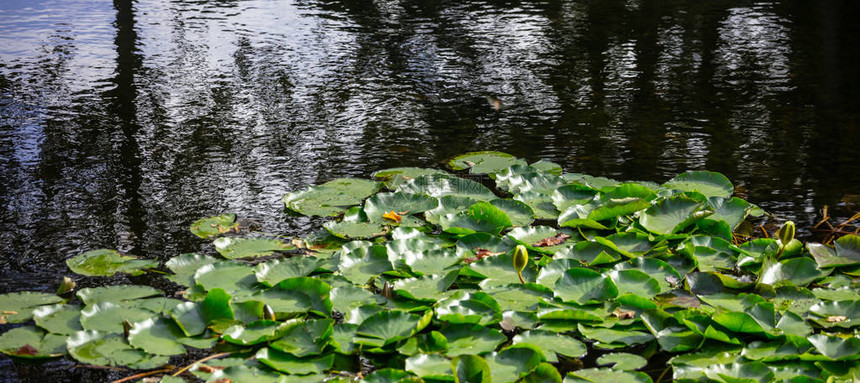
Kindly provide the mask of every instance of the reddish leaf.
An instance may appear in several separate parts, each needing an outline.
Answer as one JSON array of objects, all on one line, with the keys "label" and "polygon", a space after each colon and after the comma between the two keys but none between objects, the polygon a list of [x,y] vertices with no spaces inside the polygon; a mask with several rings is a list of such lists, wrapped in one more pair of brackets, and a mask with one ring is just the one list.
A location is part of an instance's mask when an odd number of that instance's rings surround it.
[{"label": "reddish leaf", "polygon": [[562,233],[558,233],[557,235],[543,239],[534,243],[533,246],[536,247],[546,247],[558,245],[563,243],[567,241],[572,236]]},{"label": "reddish leaf", "polygon": [[25,344],[25,345],[19,348],[15,353],[15,354],[20,355],[28,355],[33,356],[38,355],[38,350],[34,347],[28,344]]}]

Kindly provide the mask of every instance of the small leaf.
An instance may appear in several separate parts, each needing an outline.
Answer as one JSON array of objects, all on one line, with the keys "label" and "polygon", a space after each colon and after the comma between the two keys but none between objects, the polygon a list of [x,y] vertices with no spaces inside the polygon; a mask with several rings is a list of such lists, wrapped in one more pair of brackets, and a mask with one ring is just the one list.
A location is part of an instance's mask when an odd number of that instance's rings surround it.
[{"label": "small leaf", "polygon": [[66,263],[71,270],[78,274],[88,276],[112,276],[117,273],[126,273],[132,275],[139,275],[144,273],[144,269],[158,267],[158,261],[154,260],[143,260],[136,257],[121,254],[115,250],[105,249],[101,249],[83,253],[71,258],[67,259]]}]

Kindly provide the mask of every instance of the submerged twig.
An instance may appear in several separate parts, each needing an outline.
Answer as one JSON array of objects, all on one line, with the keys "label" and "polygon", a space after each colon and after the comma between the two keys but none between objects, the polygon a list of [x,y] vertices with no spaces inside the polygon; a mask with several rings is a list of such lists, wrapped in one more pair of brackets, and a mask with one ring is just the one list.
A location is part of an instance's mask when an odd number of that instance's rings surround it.
[{"label": "submerged twig", "polygon": [[168,373],[173,370],[173,366],[168,368],[164,368],[136,374],[128,377],[113,381],[110,383],[121,383],[149,376],[154,375],[161,373]]},{"label": "submerged twig", "polygon": [[231,352],[227,352],[221,353],[211,355],[201,359],[193,362],[185,367],[182,368],[172,375],[175,377],[188,370],[197,364],[213,359],[216,359],[225,356],[231,355]]}]

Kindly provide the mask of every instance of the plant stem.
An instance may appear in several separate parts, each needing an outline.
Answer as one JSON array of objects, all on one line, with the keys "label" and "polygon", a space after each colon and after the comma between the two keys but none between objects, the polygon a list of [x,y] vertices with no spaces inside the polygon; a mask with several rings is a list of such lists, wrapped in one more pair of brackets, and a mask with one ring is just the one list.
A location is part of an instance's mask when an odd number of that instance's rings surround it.
[{"label": "plant stem", "polygon": [[195,365],[209,360],[218,358],[232,354],[231,352],[226,352],[224,353],[214,354],[196,361],[181,369],[172,375],[173,376],[175,377],[188,370]]}]

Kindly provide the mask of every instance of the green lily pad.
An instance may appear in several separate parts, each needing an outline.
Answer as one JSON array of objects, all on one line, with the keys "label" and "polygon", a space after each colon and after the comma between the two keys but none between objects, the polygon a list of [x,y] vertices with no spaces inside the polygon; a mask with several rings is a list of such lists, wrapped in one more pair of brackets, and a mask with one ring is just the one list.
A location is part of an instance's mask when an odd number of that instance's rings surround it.
[{"label": "green lily pad", "polygon": [[134,347],[155,355],[178,355],[186,353],[185,347],[177,341],[177,338],[183,337],[183,333],[173,322],[163,318],[150,318],[143,321],[134,323],[128,334],[128,343]]},{"label": "green lily pad", "polygon": [[449,175],[423,175],[405,182],[400,185],[396,191],[406,193],[427,195],[433,197],[453,196],[466,197],[482,201],[488,201],[496,198],[494,194],[486,187],[474,181]]},{"label": "green lily pad", "polygon": [[631,269],[625,270],[614,270],[607,273],[616,286],[618,291],[618,295],[631,294],[642,297],[650,298],[661,292],[659,282],[648,274],[640,270]]},{"label": "green lily pad", "polygon": [[330,181],[322,185],[308,187],[307,189],[286,194],[283,200],[287,209],[303,215],[312,216],[334,216],[343,212],[346,207],[358,205],[362,200],[376,192],[380,187],[379,183],[367,180],[348,178],[342,178]]},{"label": "green lily pad", "polygon": [[494,352],[485,356],[485,360],[488,365],[492,375],[492,380],[496,382],[515,382],[521,377],[532,371],[541,363],[545,361],[544,355],[538,348],[527,345],[512,346],[498,352]]},{"label": "green lily pad", "polygon": [[166,276],[166,278],[173,282],[186,287],[192,287],[195,283],[193,278],[198,269],[206,265],[218,262],[220,261],[213,257],[191,253],[188,253],[172,258],[165,263],[166,267],[175,274]]},{"label": "green lily pad", "polygon": [[612,364],[611,368],[615,370],[623,370],[627,371],[640,369],[647,364],[647,360],[644,358],[638,355],[627,353],[611,353],[603,355],[597,359],[597,365],[603,365]]},{"label": "green lily pad", "polygon": [[358,241],[353,241],[343,246],[341,253],[338,259],[338,268],[343,277],[352,282],[358,284],[363,284],[367,283],[369,279],[387,271],[393,270],[393,266],[387,254],[386,246],[373,245],[368,242]]},{"label": "green lily pad", "polygon": [[146,285],[116,285],[110,286],[80,289],[77,293],[78,298],[87,305],[91,305],[103,302],[111,302],[115,303],[160,295],[164,292]]},{"label": "green lily pad", "polygon": [[497,323],[502,320],[501,309],[498,303],[492,296],[482,292],[477,292],[469,293],[461,290],[456,292],[447,298],[439,301],[436,306],[436,314],[438,320],[454,323],[477,323],[483,325],[487,325]]},{"label": "green lily pad", "polygon": [[273,340],[283,337],[289,327],[289,323],[269,320],[260,320],[244,325],[235,325],[228,328],[222,335],[222,339],[230,343],[246,346],[249,345],[254,345]]},{"label": "green lily pad", "polygon": [[483,354],[493,351],[508,338],[497,330],[492,329],[476,324],[452,324],[438,331],[447,339],[449,349],[446,356],[453,357],[470,354]]},{"label": "green lily pad", "polygon": [[[455,269],[459,269],[460,258],[453,252],[446,249],[439,248],[421,252],[410,252],[403,256],[400,260],[409,267],[412,272],[424,275],[441,275]],[[391,249],[388,253],[391,254]]]},{"label": "green lily pad", "polygon": [[809,318],[823,327],[832,327],[851,328],[860,325],[860,300],[850,300],[852,301],[820,302],[815,304],[809,308],[809,312],[815,315]]},{"label": "green lily pad", "polygon": [[257,281],[254,269],[247,265],[235,262],[219,262],[206,265],[197,270],[193,277],[195,283],[200,285],[207,291],[219,288],[234,296],[249,295],[257,290],[253,286]]},{"label": "green lily pad", "polygon": [[578,330],[582,335],[588,339],[597,341],[604,345],[620,344],[625,346],[629,346],[646,343],[655,340],[654,336],[648,333],[640,331],[620,330],[609,328],[590,327],[579,324]]},{"label": "green lily pad", "polygon": [[446,175],[450,174],[442,170],[425,168],[405,167],[398,168],[393,168],[377,171],[372,174],[373,178],[381,179],[386,181],[386,186],[390,189],[394,190],[401,184],[406,181],[423,175]]},{"label": "green lily pad", "polygon": [[292,258],[276,259],[255,266],[255,273],[258,281],[266,283],[271,286],[287,278],[308,276],[318,269],[324,267],[325,261],[315,257],[290,257]]},{"label": "green lily pad", "polygon": [[441,297],[445,296],[444,292],[454,283],[459,272],[455,270],[445,275],[427,275],[416,278],[407,278],[396,281],[393,288],[395,293],[399,296],[409,299],[420,301],[435,301]]},{"label": "green lily pad", "polygon": [[321,354],[330,341],[333,331],[333,321],[330,319],[316,319],[318,320],[298,321],[290,324],[288,328],[284,331],[282,337],[269,345],[271,347],[282,352],[291,354],[297,357],[303,357]]},{"label": "green lily pad", "polygon": [[681,174],[662,185],[667,188],[686,192],[695,191],[709,197],[720,197],[727,198],[731,196],[734,191],[732,183],[723,175],[719,173],[706,171],[689,171]]},{"label": "green lily pad", "polygon": [[[517,243],[527,247],[529,251],[533,251],[545,254],[552,254],[566,247],[574,246],[575,240],[575,235],[566,230],[557,230],[551,227],[545,226],[533,226],[529,227],[515,228],[506,234]],[[540,242],[557,236],[560,234],[567,235],[569,238],[556,245],[544,246],[538,246]]]},{"label": "green lily pad", "polygon": [[80,321],[83,328],[87,330],[96,331],[107,333],[124,333],[123,321],[127,321],[132,323],[145,320],[156,314],[151,311],[135,307],[129,307],[110,302],[103,302],[85,307],[81,312],[81,316]]},{"label": "green lily pad", "polygon": [[527,191],[516,194],[513,199],[524,203],[530,207],[534,213],[535,218],[551,220],[557,219],[559,215],[559,211],[555,206],[552,198],[550,195],[533,191]]},{"label": "green lily pad", "polygon": [[721,221],[725,222],[731,230],[735,230],[746,218],[752,208],[751,204],[737,197],[728,198],[716,197],[712,197],[708,199],[709,209],[715,213],[707,218],[708,220]]},{"label": "green lily pad", "polygon": [[75,273],[86,276],[112,276],[118,273],[124,273],[132,275],[139,275],[145,273],[144,269],[153,268],[158,267],[158,261],[139,259],[133,256],[123,255],[116,250],[104,249],[100,249],[83,253],[66,260],[67,266]]},{"label": "green lily pad", "polygon": [[484,359],[476,355],[462,355],[455,358],[452,362],[455,374],[455,382],[464,383],[492,383],[492,377],[490,367]]},{"label": "green lily pad", "polygon": [[224,233],[236,230],[239,225],[235,222],[236,218],[236,214],[222,214],[222,215],[201,219],[191,224],[190,231],[197,236],[205,239],[217,236]]},{"label": "green lily pad", "polygon": [[641,372],[627,371],[605,368],[588,368],[568,373],[564,380],[565,383],[596,382],[631,383],[652,383],[651,377]]},{"label": "green lily pad", "polygon": [[400,311],[380,311],[364,320],[356,330],[356,334],[361,336],[383,340],[385,345],[408,338],[420,331],[429,324],[430,315],[421,316]]},{"label": "green lily pad", "polygon": [[559,211],[565,211],[572,206],[590,204],[598,194],[598,191],[592,188],[582,185],[574,184],[560,187],[555,190],[552,196],[553,203]]},{"label": "green lily pad", "polygon": [[66,337],[62,335],[46,333],[40,329],[30,326],[25,326],[12,329],[0,335],[0,352],[11,357],[27,359],[38,359],[58,357],[66,354]]},{"label": "green lily pad", "polygon": [[404,370],[409,371],[422,378],[447,381],[454,381],[452,364],[451,360],[444,356],[436,354],[417,354],[406,359]]},{"label": "green lily pad", "polygon": [[498,234],[503,230],[513,225],[507,215],[500,209],[487,202],[479,202],[469,207],[466,211],[455,214],[448,214],[440,217],[440,222],[443,230],[455,234],[462,235],[466,235],[478,232],[485,232],[494,234]]},{"label": "green lily pad", "polygon": [[665,292],[671,290],[681,282],[682,276],[670,265],[664,261],[654,258],[636,258],[626,262],[620,263],[614,267],[618,270],[629,269],[635,269],[640,270],[653,277],[660,285],[661,292]]},{"label": "green lily pad", "polygon": [[379,193],[366,200],[363,208],[368,218],[372,222],[378,222],[383,220],[383,215],[392,211],[399,215],[415,214],[424,212],[436,208],[439,203],[438,199],[427,195],[402,193]]},{"label": "green lily pad", "polygon": [[495,199],[489,202],[491,204],[505,213],[510,220],[512,226],[519,227],[529,226],[535,219],[535,214],[531,207],[524,203],[524,202],[511,199]]},{"label": "green lily pad", "polygon": [[285,251],[294,249],[294,246],[286,244],[279,240],[259,238],[237,238],[221,237],[212,242],[219,254],[228,259],[249,258],[263,257],[272,255],[275,251]]},{"label": "green lily pad", "polygon": [[617,296],[619,291],[617,287],[610,278],[606,276],[589,269],[583,268],[571,268],[565,272],[559,280],[555,283],[553,288],[556,296],[565,301],[573,301],[581,304],[600,303]]},{"label": "green lily pad", "polygon": [[275,313],[293,314],[311,311],[319,315],[330,316],[333,307],[330,297],[331,286],[319,279],[308,277],[296,277],[283,280],[271,288],[246,298],[237,299],[238,301],[249,300],[260,301],[270,306]]},{"label": "green lily pad", "polygon": [[68,352],[73,358],[83,363],[102,366],[125,366],[135,369],[148,369],[158,367],[168,362],[168,357],[149,354],[141,350],[134,348],[125,341],[120,334],[110,334],[94,331],[81,331],[69,337],[67,343]]},{"label": "green lily pad", "polygon": [[725,382],[769,382],[774,381],[774,372],[766,364],[758,362],[746,362],[742,363],[722,364],[714,364],[704,369],[705,375],[709,378]]},{"label": "green lily pad", "polygon": [[586,346],[578,340],[569,336],[547,331],[535,330],[524,332],[513,337],[513,345],[524,344],[528,344],[541,349],[545,357],[547,362],[554,363],[558,362],[557,354],[563,355],[570,358],[579,358],[585,355],[587,351]]},{"label": "green lily pad", "polygon": [[379,223],[367,222],[335,222],[331,221],[326,223],[324,227],[331,232],[334,236],[345,239],[366,239],[378,237],[386,234],[387,230],[386,226]]},{"label": "green lily pad", "polygon": [[822,278],[828,274],[819,269],[817,264],[813,259],[802,257],[804,258],[793,258],[778,262],[772,263],[763,267],[759,279],[759,283],[771,285],[784,285],[805,286],[814,281]]},{"label": "green lily pad", "polygon": [[33,310],[33,317],[37,326],[51,333],[56,334],[69,335],[74,333],[83,329],[80,323],[80,307],[71,305],[59,305],[41,306]]},{"label": "green lily pad", "polygon": [[317,357],[298,358],[290,354],[281,352],[271,348],[263,347],[255,355],[256,359],[272,369],[285,373],[296,375],[307,375],[321,372],[330,369],[334,362],[334,354],[329,354]]},{"label": "green lily pad", "polygon": [[834,360],[855,360],[860,359],[860,338],[855,336],[847,338],[843,338],[834,336],[830,336],[822,334],[816,334],[808,337],[809,342],[823,355]]},{"label": "green lily pad", "polygon": [[17,323],[24,322],[32,318],[33,310],[40,306],[64,302],[65,300],[57,295],[37,292],[14,292],[0,295],[0,322]]},{"label": "green lily pad", "polygon": [[639,218],[640,224],[648,230],[657,234],[673,234],[682,230],[694,222],[707,216],[709,211],[699,211],[701,203],[686,197],[672,197],[661,201],[647,209]]},{"label": "green lily pad", "polygon": [[480,202],[480,200],[474,198],[454,195],[448,195],[438,198],[439,203],[436,207],[423,213],[427,222],[439,225],[441,217],[450,214],[455,214],[465,210],[469,207],[478,202]]},{"label": "green lily pad", "polygon": [[[481,259],[468,265],[467,270],[473,271],[486,278],[482,283],[482,288],[486,289],[498,285],[504,285],[512,283],[520,283],[517,273],[513,266],[513,257],[510,252]],[[537,275],[536,266],[530,258],[522,274],[524,280],[528,282],[534,282]]]},{"label": "green lily pad", "polygon": [[526,165],[525,161],[509,154],[495,151],[481,151],[468,153],[455,157],[449,161],[449,166],[454,170],[460,170],[469,169],[471,174],[494,174],[502,171],[513,165]]}]

